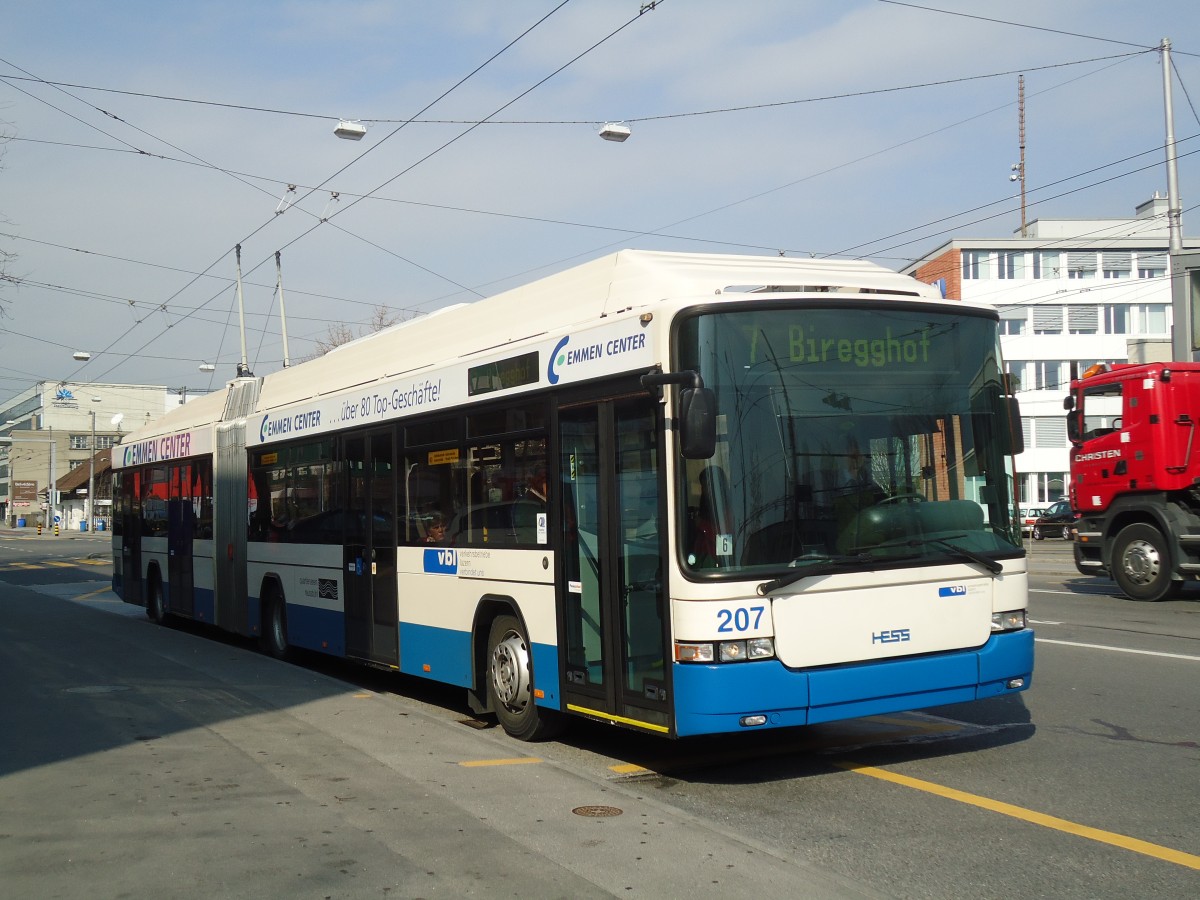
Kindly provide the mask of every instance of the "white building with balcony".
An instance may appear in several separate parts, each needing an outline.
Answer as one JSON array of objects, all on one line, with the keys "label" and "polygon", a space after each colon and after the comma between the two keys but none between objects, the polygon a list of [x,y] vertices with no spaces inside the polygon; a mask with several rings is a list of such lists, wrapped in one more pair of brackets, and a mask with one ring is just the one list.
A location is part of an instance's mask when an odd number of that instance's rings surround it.
[{"label": "white building with balcony", "polygon": [[[1008,372],[1014,377],[1022,415],[1026,450],[1016,459],[1020,478],[1015,490],[1021,505],[1044,505],[1066,495],[1069,462],[1063,401],[1067,393],[1072,363],[1081,372],[1091,364],[1169,359],[1172,318],[1168,252],[1167,201],[1155,195],[1127,219],[1037,219],[1028,225],[1025,233],[1003,238],[953,239],[902,269],[927,283],[942,282],[947,298],[992,305],[1001,315],[1002,347]],[[1200,249],[1200,239],[1184,239],[1184,250]]]}]

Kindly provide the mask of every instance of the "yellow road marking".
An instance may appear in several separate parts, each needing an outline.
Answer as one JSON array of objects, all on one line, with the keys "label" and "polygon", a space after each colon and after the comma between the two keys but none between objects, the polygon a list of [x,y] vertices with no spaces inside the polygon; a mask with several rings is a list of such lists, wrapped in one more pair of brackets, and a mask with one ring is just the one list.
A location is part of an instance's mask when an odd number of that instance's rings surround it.
[{"label": "yellow road marking", "polygon": [[76,562],[55,560],[47,560],[43,563],[48,566],[59,567],[75,567]]},{"label": "yellow road marking", "polygon": [[832,763],[840,768],[971,805],[1034,824],[1110,845],[1200,871],[1200,856],[1194,855],[1123,835],[1105,831],[1006,803],[874,767],[844,761]]},{"label": "yellow road marking", "polygon": [[109,593],[112,589],[109,587],[105,587],[100,589],[74,597],[73,600],[85,600],[93,597],[99,594]]},{"label": "yellow road marking", "polygon": [[481,767],[511,765],[530,764],[540,763],[544,761],[540,758],[526,757],[521,758],[461,761],[458,764],[463,767]]},{"label": "yellow road marking", "polygon": [[650,772],[651,770],[639,765],[638,764],[622,764],[610,766],[609,769],[615,773],[623,775],[630,774],[637,774]]}]

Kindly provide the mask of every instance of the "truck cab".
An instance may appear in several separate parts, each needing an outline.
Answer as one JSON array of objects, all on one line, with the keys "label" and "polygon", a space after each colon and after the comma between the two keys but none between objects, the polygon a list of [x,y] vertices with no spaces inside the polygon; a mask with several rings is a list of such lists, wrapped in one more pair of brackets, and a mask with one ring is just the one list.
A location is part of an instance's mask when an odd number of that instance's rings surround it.
[{"label": "truck cab", "polygon": [[1111,575],[1125,593],[1133,599],[1160,600],[1177,594],[1185,582],[1200,575],[1200,448],[1196,433],[1200,407],[1200,363],[1152,363],[1092,367],[1072,383],[1067,405],[1067,431],[1072,444],[1070,498],[1080,517],[1075,556],[1079,570]]}]

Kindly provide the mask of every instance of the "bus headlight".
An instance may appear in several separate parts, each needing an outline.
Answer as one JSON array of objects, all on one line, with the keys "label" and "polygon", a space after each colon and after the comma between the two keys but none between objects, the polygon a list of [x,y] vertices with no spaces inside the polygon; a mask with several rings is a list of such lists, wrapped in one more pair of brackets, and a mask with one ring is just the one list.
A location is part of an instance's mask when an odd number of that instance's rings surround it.
[{"label": "bus headlight", "polygon": [[719,648],[720,662],[744,661],[747,657],[746,641],[727,641],[720,643]]},{"label": "bus headlight", "polygon": [[723,662],[737,662],[770,659],[775,657],[773,638],[765,637],[723,642],[717,644],[698,642],[675,642],[675,661],[680,662],[702,663]]},{"label": "bus headlight", "polygon": [[714,661],[713,645],[709,643],[686,643],[676,642],[675,647],[675,660],[681,662],[687,662],[710,663]]},{"label": "bus headlight", "polygon": [[719,658],[721,662],[735,662],[749,660],[768,659],[774,657],[773,638],[753,638],[753,639],[723,642],[719,646]]},{"label": "bus headlight", "polygon": [[1000,612],[993,612],[991,618],[991,631],[995,633],[1022,630],[1026,627],[1026,613],[1024,609]]},{"label": "bus headlight", "polygon": [[773,644],[773,638],[752,638],[747,641],[747,658],[752,660],[773,658],[775,654]]}]

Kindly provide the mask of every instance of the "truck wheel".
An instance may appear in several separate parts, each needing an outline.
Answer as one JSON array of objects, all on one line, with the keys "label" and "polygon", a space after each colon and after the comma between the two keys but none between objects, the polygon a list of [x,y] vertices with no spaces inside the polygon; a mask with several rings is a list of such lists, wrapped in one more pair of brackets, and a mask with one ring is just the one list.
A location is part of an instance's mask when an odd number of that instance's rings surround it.
[{"label": "truck wheel", "polygon": [[489,631],[487,686],[490,702],[500,724],[510,736],[523,741],[545,740],[559,731],[560,722],[552,711],[539,709],[535,704],[532,691],[532,668],[529,641],[519,620],[515,616],[501,615],[494,620]]},{"label": "truck wheel", "polygon": [[1141,601],[1159,601],[1178,596],[1183,587],[1183,582],[1171,580],[1170,559],[1166,540],[1156,527],[1142,523],[1127,526],[1119,532],[1114,542],[1112,564],[1112,578],[1130,599]]}]

